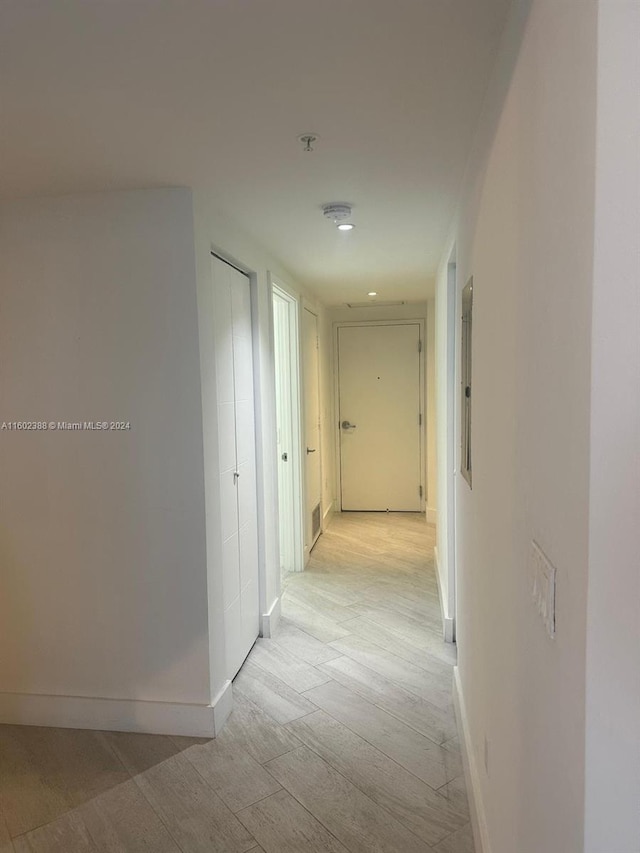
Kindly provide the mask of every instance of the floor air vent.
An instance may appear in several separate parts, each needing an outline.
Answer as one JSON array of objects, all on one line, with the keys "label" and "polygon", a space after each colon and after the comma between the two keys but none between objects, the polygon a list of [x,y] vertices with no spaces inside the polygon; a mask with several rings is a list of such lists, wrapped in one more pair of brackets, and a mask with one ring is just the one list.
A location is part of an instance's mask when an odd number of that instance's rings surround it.
[{"label": "floor air vent", "polygon": [[320,503],[312,510],[312,539],[315,540],[318,535],[320,531],[321,525],[321,508]]}]

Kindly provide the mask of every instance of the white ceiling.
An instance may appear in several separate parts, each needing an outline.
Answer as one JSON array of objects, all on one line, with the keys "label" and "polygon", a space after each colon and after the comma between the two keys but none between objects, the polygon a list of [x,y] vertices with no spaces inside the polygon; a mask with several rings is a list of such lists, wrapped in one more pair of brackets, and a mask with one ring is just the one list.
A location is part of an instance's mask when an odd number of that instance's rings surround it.
[{"label": "white ceiling", "polygon": [[[472,135],[510,0],[1,0],[0,13],[0,195],[6,197],[132,187],[182,185],[211,189],[219,209],[265,245],[298,280],[330,303],[366,299],[366,290],[377,289],[381,299],[425,299],[454,210]],[[356,231],[342,235],[321,215],[320,204],[330,201],[351,201]],[[314,153],[304,153],[295,137],[309,129],[321,136]]]}]

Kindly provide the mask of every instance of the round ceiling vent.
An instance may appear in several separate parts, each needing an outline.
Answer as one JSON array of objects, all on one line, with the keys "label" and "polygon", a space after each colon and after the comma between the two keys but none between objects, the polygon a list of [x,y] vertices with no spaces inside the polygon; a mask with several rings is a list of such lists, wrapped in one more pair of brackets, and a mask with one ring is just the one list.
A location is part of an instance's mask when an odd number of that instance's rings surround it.
[{"label": "round ceiling vent", "polygon": [[337,224],[343,222],[351,217],[352,210],[351,205],[344,203],[329,203],[322,206],[324,216]]}]

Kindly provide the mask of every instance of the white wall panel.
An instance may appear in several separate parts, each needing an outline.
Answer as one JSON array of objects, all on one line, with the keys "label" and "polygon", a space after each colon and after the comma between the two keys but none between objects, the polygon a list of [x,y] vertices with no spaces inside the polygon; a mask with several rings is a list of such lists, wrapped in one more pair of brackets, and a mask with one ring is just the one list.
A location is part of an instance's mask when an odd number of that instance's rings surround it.
[{"label": "white wall panel", "polygon": [[[134,724],[136,702],[165,703],[180,705],[194,703],[204,710],[210,701],[201,402],[191,193],[187,190],[144,190],[19,201],[0,205],[0,359],[2,419],[87,420],[129,420],[132,429],[122,432],[68,432],[0,433],[0,523],[2,594],[0,598],[0,647],[10,653],[0,655],[0,690],[20,694],[25,713],[35,695],[120,699],[128,701],[129,726]],[[76,725],[91,725],[92,701],[83,702]],[[37,720],[44,725],[48,718],[39,711]],[[61,703],[50,701],[52,715]],[[64,712],[55,721],[65,725]]]}]

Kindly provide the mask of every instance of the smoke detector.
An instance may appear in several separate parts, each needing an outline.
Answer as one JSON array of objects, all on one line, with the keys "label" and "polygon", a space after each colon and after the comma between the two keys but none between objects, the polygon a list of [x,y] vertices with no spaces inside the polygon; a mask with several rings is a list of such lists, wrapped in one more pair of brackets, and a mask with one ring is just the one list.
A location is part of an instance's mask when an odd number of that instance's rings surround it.
[{"label": "smoke detector", "polygon": [[352,211],[351,205],[344,203],[329,203],[322,206],[324,216],[338,226],[342,223],[346,223],[346,220],[350,219]]}]

